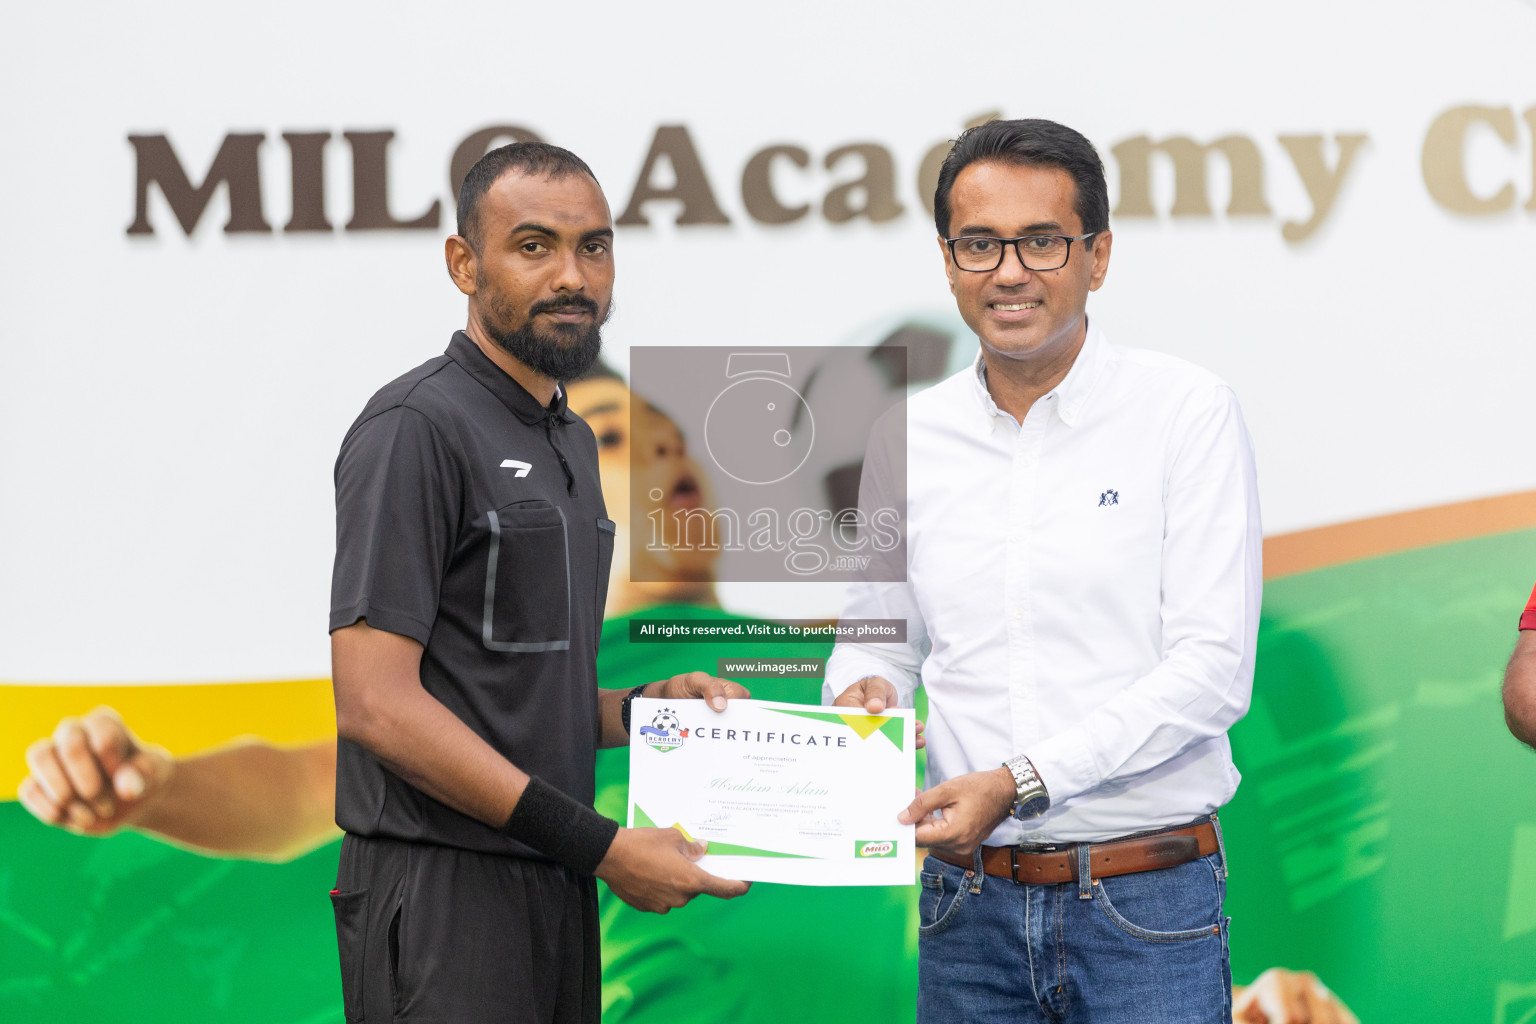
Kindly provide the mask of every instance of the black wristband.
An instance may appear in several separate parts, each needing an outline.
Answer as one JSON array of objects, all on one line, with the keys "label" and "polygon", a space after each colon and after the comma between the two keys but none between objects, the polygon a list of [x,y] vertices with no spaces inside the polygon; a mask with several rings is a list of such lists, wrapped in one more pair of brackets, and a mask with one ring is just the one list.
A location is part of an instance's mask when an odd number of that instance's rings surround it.
[{"label": "black wristband", "polygon": [[628,736],[631,732],[632,702],[634,698],[641,695],[647,684],[643,684],[631,689],[621,701],[621,722],[623,730]]},{"label": "black wristband", "polygon": [[535,776],[531,776],[508,821],[499,829],[503,834],[538,851],[557,863],[581,874],[593,875],[606,854],[619,828],[617,824]]}]

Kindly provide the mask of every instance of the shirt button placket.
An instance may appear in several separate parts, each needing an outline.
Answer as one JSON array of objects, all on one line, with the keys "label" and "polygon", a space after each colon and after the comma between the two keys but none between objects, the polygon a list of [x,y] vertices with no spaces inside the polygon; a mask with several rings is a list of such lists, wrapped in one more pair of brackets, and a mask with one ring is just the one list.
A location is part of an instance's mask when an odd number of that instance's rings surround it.
[{"label": "shirt button placket", "polygon": [[1037,402],[1017,432],[1011,470],[1009,506],[1007,520],[1007,564],[1005,576],[1005,613],[1007,618],[1009,690],[1012,719],[1012,753],[1025,752],[1025,747],[1038,733],[1038,701],[1035,661],[1032,598],[1032,564],[1029,531],[1037,498],[1039,457],[1045,422],[1043,403]]}]

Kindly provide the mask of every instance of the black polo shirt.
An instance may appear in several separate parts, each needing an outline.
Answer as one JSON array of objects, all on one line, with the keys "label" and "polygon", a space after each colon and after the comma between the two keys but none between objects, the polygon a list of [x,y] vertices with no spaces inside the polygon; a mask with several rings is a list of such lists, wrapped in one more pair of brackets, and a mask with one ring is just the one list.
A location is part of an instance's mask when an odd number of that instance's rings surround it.
[{"label": "black polo shirt", "polygon": [[[463,332],[456,332],[445,352],[375,393],[346,436],[336,465],[337,543],[330,617],[331,631],[365,619],[370,626],[413,638],[423,645],[422,686],[510,761],[590,806],[594,795],[594,760],[599,730],[595,660],[614,540],[600,490],[595,439],[588,425],[566,409],[563,388],[547,409],[481,352]],[[539,854],[421,792],[388,770],[366,749],[343,739],[338,744],[337,822],[345,831],[544,859]]]}]

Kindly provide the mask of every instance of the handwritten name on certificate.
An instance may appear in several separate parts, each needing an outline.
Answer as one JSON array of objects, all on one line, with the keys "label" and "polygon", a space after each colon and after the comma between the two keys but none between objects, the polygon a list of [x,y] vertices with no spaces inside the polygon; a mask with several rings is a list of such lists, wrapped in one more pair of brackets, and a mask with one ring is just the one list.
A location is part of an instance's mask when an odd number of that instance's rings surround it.
[{"label": "handwritten name on certificate", "polygon": [[715,713],[700,700],[670,701],[637,697],[632,703],[628,826],[673,827],[710,845],[700,865],[718,876],[743,880],[812,885],[911,885],[915,879],[914,826],[898,824],[895,816],[913,799],[915,768],[915,716],[911,709],[894,709],[881,716],[839,713],[841,709],[759,700],[732,700],[725,712]]}]

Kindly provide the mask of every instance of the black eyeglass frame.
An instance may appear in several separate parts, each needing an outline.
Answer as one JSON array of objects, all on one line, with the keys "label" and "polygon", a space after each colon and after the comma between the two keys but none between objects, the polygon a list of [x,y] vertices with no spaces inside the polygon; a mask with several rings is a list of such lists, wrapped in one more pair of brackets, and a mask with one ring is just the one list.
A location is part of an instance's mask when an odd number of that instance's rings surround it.
[{"label": "black eyeglass frame", "polygon": [[[1061,269],[1070,261],[1071,245],[1074,241],[1082,241],[1102,232],[1089,232],[1076,236],[1070,236],[1054,234],[1034,234],[1009,238],[993,236],[974,235],[958,236],[945,239],[952,261],[957,268],[965,272],[988,273],[996,271],[1006,257],[1007,248],[1012,245],[1022,267],[1032,272],[1043,272]],[[961,240],[984,238],[1001,243],[997,263],[989,268],[969,268],[961,265],[955,253],[955,244]],[[1066,248],[1061,262],[1053,267],[1031,267],[1024,259],[1019,243],[1032,238],[1054,238],[1066,242]]]}]

